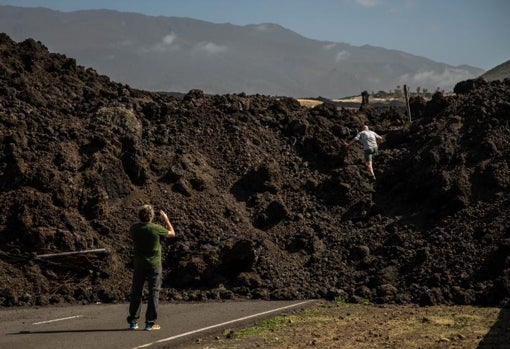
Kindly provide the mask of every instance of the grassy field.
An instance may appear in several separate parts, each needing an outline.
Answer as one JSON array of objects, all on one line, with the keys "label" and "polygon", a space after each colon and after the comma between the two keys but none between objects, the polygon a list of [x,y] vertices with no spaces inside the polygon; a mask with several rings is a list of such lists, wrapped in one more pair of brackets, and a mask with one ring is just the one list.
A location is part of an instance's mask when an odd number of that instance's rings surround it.
[{"label": "grassy field", "polygon": [[330,302],[322,301],[312,307],[284,315],[261,321],[250,327],[237,329],[229,328],[209,338],[202,338],[192,345],[184,348],[216,349],[283,348],[399,348],[411,349],[440,348],[462,348],[467,349],[510,348],[509,331],[510,327],[505,309],[467,306],[443,306],[421,307],[410,305],[401,306],[391,305],[349,304],[341,302]]}]

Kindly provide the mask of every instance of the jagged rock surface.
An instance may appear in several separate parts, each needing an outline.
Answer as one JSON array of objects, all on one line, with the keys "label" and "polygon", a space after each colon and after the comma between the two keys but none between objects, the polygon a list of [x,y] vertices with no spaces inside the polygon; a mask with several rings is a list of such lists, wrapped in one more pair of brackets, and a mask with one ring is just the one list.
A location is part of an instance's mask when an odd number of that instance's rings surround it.
[{"label": "jagged rock surface", "polygon": [[[72,58],[49,52],[43,45],[32,40],[16,43],[5,35],[0,35],[0,262],[0,306],[82,302],[115,302],[129,299],[131,250],[127,229],[136,219],[136,208],[145,202],[166,210],[174,224],[178,238],[164,242],[164,300],[195,300],[241,298],[283,299],[298,298],[343,298],[351,302],[496,305],[506,303],[510,289],[510,164],[510,80],[490,82],[471,80],[457,84],[455,96],[434,95],[431,101],[411,100],[414,118],[410,127],[402,111],[396,108],[382,109],[366,107],[361,111],[338,109],[330,102],[309,110],[293,99],[241,94],[206,96],[197,89],[180,98],[167,94],[138,91],[77,65]],[[361,147],[343,148],[342,143],[351,139],[364,122],[386,138],[374,162],[378,182],[370,183],[363,164]],[[43,253],[87,250],[106,247],[108,255],[77,255],[51,259],[34,258]]]}]

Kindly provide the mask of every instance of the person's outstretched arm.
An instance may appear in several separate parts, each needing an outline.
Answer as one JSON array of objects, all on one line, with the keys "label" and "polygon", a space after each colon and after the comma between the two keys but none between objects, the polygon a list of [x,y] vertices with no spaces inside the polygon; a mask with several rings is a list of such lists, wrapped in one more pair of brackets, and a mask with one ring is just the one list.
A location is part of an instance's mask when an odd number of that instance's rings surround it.
[{"label": "person's outstretched arm", "polygon": [[172,225],[166,213],[162,210],[160,210],[160,214],[163,219],[168,230],[169,231],[167,236],[165,237],[170,238],[175,237],[175,235],[176,235]]},{"label": "person's outstretched arm", "polygon": [[348,147],[352,145],[352,143],[353,143],[359,140],[359,132],[350,142],[346,143],[345,144],[346,147]]}]

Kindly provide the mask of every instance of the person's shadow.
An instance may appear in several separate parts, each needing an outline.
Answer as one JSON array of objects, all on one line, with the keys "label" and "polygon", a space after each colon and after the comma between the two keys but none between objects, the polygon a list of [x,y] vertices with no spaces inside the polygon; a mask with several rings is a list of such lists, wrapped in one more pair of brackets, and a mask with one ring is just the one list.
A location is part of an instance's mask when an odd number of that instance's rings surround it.
[{"label": "person's shadow", "polygon": [[510,308],[504,306],[500,311],[500,312],[496,321],[489,331],[481,341],[477,347],[477,349],[499,349],[510,348]]}]

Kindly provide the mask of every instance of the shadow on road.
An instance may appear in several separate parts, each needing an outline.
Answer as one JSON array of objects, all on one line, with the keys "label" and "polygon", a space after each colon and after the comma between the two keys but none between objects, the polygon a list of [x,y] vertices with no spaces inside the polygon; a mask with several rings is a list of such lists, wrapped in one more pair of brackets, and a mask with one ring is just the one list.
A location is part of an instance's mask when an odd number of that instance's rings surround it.
[{"label": "shadow on road", "polygon": [[485,349],[510,348],[510,308],[502,308],[498,316],[498,318],[487,334],[480,342],[477,349]]},{"label": "shadow on road", "polygon": [[114,328],[116,329],[98,329],[76,330],[59,330],[37,331],[22,331],[14,333],[7,333],[7,335],[18,335],[39,334],[47,334],[68,333],[78,333],[99,332],[120,332],[124,331],[133,332],[137,332],[127,328],[118,329],[120,328]]}]

